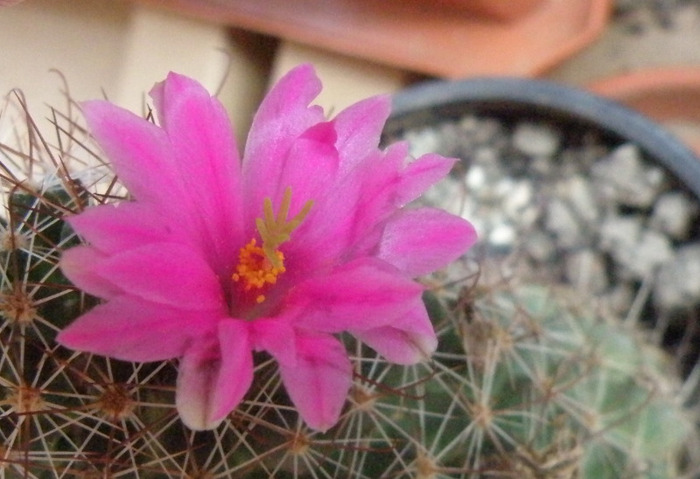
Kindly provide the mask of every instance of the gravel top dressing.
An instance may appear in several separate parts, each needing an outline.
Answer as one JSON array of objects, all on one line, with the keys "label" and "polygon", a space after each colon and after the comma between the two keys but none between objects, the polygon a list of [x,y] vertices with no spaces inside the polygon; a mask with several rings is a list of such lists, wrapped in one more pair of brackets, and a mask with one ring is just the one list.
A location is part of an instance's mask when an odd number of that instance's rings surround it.
[{"label": "gravel top dressing", "polygon": [[[700,210],[698,198],[682,184],[672,172],[648,158],[638,145],[612,138],[592,128],[558,124],[554,121],[505,118],[466,112],[460,116],[425,125],[396,130],[391,135],[409,141],[414,156],[431,151],[461,159],[449,177],[430,191],[423,200],[470,219],[480,234],[478,269],[481,276],[511,276],[522,282],[532,280],[568,283],[582,295],[593,295],[602,307],[621,317],[648,322],[659,340],[673,347],[686,367],[695,362],[697,351],[696,325],[700,298]],[[498,272],[486,271],[490,265],[497,265]]]}]

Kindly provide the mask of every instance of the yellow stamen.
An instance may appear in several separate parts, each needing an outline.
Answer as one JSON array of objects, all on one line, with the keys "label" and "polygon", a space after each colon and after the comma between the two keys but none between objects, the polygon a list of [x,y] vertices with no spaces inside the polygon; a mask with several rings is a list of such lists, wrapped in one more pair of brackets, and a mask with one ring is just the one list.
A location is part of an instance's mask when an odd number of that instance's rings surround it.
[{"label": "yellow stamen", "polygon": [[[280,245],[289,240],[294,229],[298,227],[311,209],[313,202],[308,200],[299,213],[289,220],[287,218],[291,204],[291,187],[285,189],[279,210],[275,216],[271,200],[266,197],[263,207],[263,218],[256,218],[257,229],[262,241],[262,245],[258,246],[254,238],[240,250],[238,264],[232,278],[234,282],[243,282],[244,290],[259,289],[276,283],[279,275],[285,272],[283,253],[278,249]],[[258,303],[262,303],[267,298],[262,294],[258,294],[254,300]]]},{"label": "yellow stamen", "polygon": [[291,235],[292,231],[298,227],[309,212],[313,204],[309,199],[297,215],[288,221],[287,218],[291,204],[291,188],[287,187],[284,192],[280,208],[275,217],[272,207],[272,203],[269,198],[265,198],[264,203],[264,218],[256,218],[256,226],[262,240],[262,248],[266,256],[271,263],[278,268],[282,266],[275,253],[281,244],[289,240]]},{"label": "yellow stamen", "polygon": [[247,245],[240,250],[239,255],[239,262],[236,268],[236,272],[232,275],[232,279],[236,282],[244,281],[245,287],[245,291],[249,291],[253,288],[259,289],[268,284],[275,284],[279,275],[286,271],[283,264],[284,260],[284,255],[279,251],[275,251],[275,257],[280,267],[276,266],[269,261],[262,248],[256,245],[256,240],[252,239]]}]

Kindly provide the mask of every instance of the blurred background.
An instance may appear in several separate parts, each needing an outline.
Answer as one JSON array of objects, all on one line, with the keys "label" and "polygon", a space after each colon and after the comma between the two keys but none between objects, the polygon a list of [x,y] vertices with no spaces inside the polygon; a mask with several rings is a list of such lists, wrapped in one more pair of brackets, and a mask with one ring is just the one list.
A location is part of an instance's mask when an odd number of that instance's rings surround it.
[{"label": "blurred background", "polygon": [[229,110],[240,136],[246,131],[254,109],[271,81],[294,65],[309,61],[315,64],[326,86],[319,103],[332,111],[371,94],[391,92],[427,78],[459,78],[488,75],[541,77],[572,85],[595,88],[622,74],[638,73],[649,81],[651,69],[675,69],[700,79],[700,9],[700,0],[488,0],[487,6],[473,6],[483,0],[131,0],[0,0],[0,55],[0,96],[15,88],[22,90],[34,115],[47,116],[46,105],[64,105],[66,85],[75,100],[104,97],[135,111],[145,110],[145,93],[171,69],[194,77],[217,93]]}]

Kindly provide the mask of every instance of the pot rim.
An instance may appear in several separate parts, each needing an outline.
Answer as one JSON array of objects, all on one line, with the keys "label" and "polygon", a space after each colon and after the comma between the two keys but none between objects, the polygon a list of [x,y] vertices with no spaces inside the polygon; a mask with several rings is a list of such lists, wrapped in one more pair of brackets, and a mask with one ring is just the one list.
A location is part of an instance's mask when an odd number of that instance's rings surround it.
[{"label": "pot rim", "polygon": [[563,85],[547,80],[505,77],[482,77],[458,81],[433,80],[402,90],[392,96],[392,112],[387,123],[387,131],[391,131],[393,122],[412,118],[416,126],[443,118],[458,117],[467,105],[473,111],[496,115],[513,116],[527,114],[543,119],[586,124],[624,141],[629,141],[639,146],[641,150],[667,168],[700,199],[700,159],[680,140],[665,128],[647,117],[616,102],[577,88]]}]

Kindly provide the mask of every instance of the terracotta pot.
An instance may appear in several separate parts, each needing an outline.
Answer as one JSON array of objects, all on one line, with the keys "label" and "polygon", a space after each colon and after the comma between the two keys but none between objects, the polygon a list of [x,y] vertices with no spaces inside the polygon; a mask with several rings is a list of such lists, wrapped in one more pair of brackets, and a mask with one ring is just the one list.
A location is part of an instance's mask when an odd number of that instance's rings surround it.
[{"label": "terracotta pot", "polygon": [[533,12],[536,8],[548,0],[521,0],[517,1],[509,0],[432,0],[425,0],[425,2],[430,4],[444,6],[465,12],[500,21],[512,21],[520,18]]},{"label": "terracotta pot", "polygon": [[662,123],[694,149],[695,153],[700,153],[700,68],[668,68],[643,70],[624,74],[600,80],[590,85],[590,90],[620,102]]},{"label": "terracotta pot", "polygon": [[[595,40],[607,23],[612,0],[544,0],[535,8],[531,6],[529,14],[509,22],[494,21],[453,8],[459,4],[465,9],[467,0],[446,0],[452,8],[439,8],[427,0],[394,1],[380,0],[268,0],[134,0],[147,4],[166,8],[215,22],[239,27],[408,70],[441,77],[459,78],[481,75],[506,75],[535,76],[551,68]],[[491,0],[494,5],[517,4],[517,1]],[[534,0],[521,2],[527,4]]]}]

